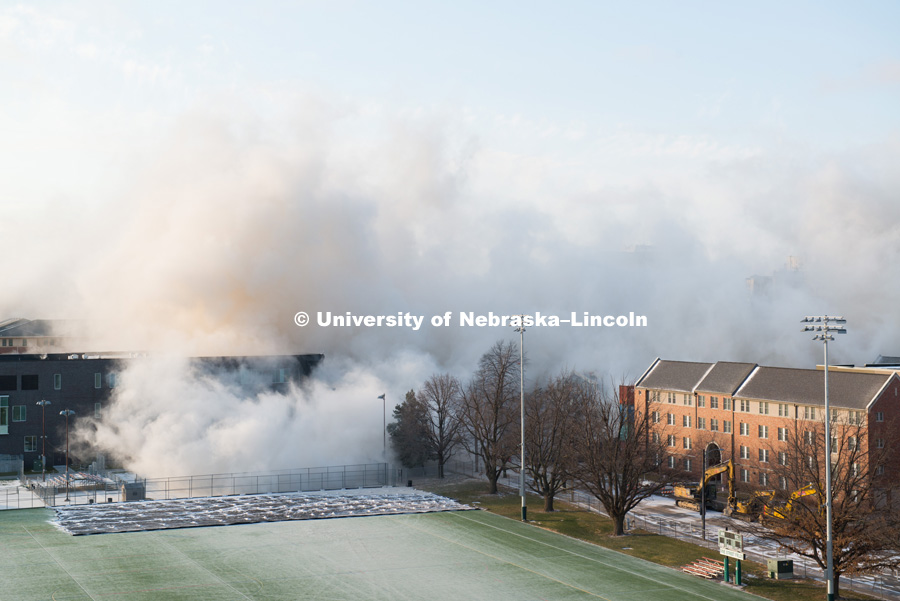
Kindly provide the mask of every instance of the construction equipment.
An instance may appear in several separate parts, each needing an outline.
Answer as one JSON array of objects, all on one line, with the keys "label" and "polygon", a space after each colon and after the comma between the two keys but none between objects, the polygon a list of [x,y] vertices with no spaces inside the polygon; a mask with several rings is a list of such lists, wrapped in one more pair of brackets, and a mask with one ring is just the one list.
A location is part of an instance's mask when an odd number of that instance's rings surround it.
[{"label": "construction equipment", "polygon": [[[674,486],[673,491],[677,506],[698,511],[700,510],[703,489],[706,488],[705,502],[707,508],[722,511],[735,505],[734,478],[734,467],[732,461],[730,460],[708,468],[704,474],[703,481],[699,483],[681,484]],[[728,498],[724,501],[717,499],[717,488],[714,484],[710,484],[710,480],[720,474],[726,474],[728,489]]]},{"label": "construction equipment", "polygon": [[747,499],[737,499],[733,507],[726,507],[724,512],[726,516],[750,522],[754,522],[758,520],[775,494],[774,490],[756,491]]},{"label": "construction equipment", "polygon": [[794,503],[799,499],[812,495],[818,495],[818,488],[812,484],[808,484],[790,495],[788,499],[782,506],[776,507],[767,505],[764,510],[763,515],[766,518],[772,518],[785,519],[792,510]]}]

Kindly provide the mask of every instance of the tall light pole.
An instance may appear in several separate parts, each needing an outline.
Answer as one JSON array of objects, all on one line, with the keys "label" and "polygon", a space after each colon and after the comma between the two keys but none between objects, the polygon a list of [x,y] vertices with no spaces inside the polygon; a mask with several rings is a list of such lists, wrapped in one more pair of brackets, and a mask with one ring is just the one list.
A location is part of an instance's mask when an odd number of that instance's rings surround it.
[{"label": "tall light pole", "polygon": [[67,409],[60,412],[60,415],[64,415],[66,419],[66,466],[65,471],[66,493],[65,501],[69,503],[69,472],[68,474],[69,466],[69,416],[73,416],[75,413],[73,410]]},{"label": "tall light pole", "polygon": [[843,326],[846,322],[844,317],[824,316],[808,316],[801,320],[805,325],[802,331],[818,332],[812,340],[822,340],[824,347],[824,393],[825,415],[825,467],[826,511],[827,532],[826,539],[826,551],[827,567],[826,571],[827,591],[827,601],[834,601],[835,597],[834,586],[833,561],[832,510],[831,463],[832,445],[830,424],[831,420],[828,391],[828,359],[827,344],[829,340],[834,340],[832,333],[845,334],[846,330]]},{"label": "tall light pole", "polygon": [[383,401],[383,453],[386,460],[386,421],[386,393],[377,397]]},{"label": "tall light pole", "polygon": [[527,521],[527,513],[525,483],[525,424],[524,401],[524,334],[525,330],[524,323],[524,315],[519,315],[519,326],[515,328],[515,331],[520,333],[520,420],[521,418],[520,429],[521,436],[520,447],[521,454],[520,461],[520,484],[521,506],[521,517],[522,521]]},{"label": "tall light pole", "polygon": [[45,410],[46,406],[51,404],[51,402],[46,400],[42,400],[35,403],[42,407],[42,457],[42,481],[46,481],[46,446],[45,423]]}]

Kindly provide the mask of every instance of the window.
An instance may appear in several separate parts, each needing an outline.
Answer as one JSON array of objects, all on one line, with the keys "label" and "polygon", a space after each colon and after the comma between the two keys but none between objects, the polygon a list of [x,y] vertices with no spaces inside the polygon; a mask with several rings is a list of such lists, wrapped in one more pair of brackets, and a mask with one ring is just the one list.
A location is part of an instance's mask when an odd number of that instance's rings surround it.
[{"label": "window", "polygon": [[768,474],[769,473],[761,472],[759,475],[759,481],[760,485],[764,486],[768,486],[769,481]]},{"label": "window", "polygon": [[758,428],[758,437],[764,439],[768,438],[768,426],[764,425],[759,425]]},{"label": "window", "polygon": [[804,440],[807,445],[811,445],[814,444],[814,433],[811,431],[805,431],[804,434]]},{"label": "window", "polygon": [[22,405],[12,406],[12,422],[22,422],[26,421],[26,406]]},{"label": "window", "polygon": [[718,420],[714,418],[710,418],[710,430],[713,431],[718,431]]},{"label": "window", "polygon": [[701,408],[706,407],[706,400],[705,396],[701,395],[698,396],[697,406]]},{"label": "window", "polygon": [[689,437],[683,437],[683,448],[686,449],[691,449],[691,438]]},{"label": "window", "polygon": [[855,436],[849,436],[847,440],[848,448],[850,450],[856,450],[857,446],[856,441],[857,443],[857,440]]},{"label": "window", "polygon": [[768,449],[759,449],[758,453],[759,455],[759,461],[764,463],[768,463],[769,459],[769,453]]},{"label": "window", "polygon": [[740,400],[740,411],[743,412],[750,412],[750,401],[748,400],[742,400],[744,399]]},{"label": "window", "polygon": [[876,446],[879,450],[880,449],[884,448],[884,439],[880,438],[876,439]]},{"label": "window", "polygon": [[712,396],[710,398],[710,408],[714,409],[718,409],[718,405],[719,405],[718,401],[718,397]]},{"label": "window", "polygon": [[769,414],[769,403],[767,402],[760,402],[758,403],[759,407],[759,413],[762,414]]},{"label": "window", "polygon": [[684,461],[684,470],[690,472],[692,468],[692,463],[690,458],[685,458]]},{"label": "window", "polygon": [[110,373],[107,375],[107,379],[108,387],[111,388],[115,388],[116,386],[116,374],[114,373]]},{"label": "window", "polygon": [[653,402],[660,402],[659,391],[652,391],[650,394],[652,403]]},{"label": "window", "polygon": [[778,464],[782,466],[786,466],[787,464],[787,457],[786,453],[782,451],[778,453]]},{"label": "window", "polygon": [[780,476],[779,479],[779,488],[783,489],[787,489],[787,478],[784,476]]},{"label": "window", "polygon": [[672,455],[667,458],[667,464],[669,468],[674,469],[675,467],[675,459]]},{"label": "window", "polygon": [[876,475],[883,475],[885,471],[883,465],[877,465],[875,471]]},{"label": "window", "polygon": [[740,447],[740,458],[743,459],[749,459],[749,447],[742,445]]},{"label": "window", "polygon": [[676,436],[672,434],[668,435],[668,446],[671,447],[675,447],[676,445]]},{"label": "window", "polygon": [[875,416],[876,418],[876,422],[883,422],[884,420],[884,416],[883,412],[876,412]]},{"label": "window", "polygon": [[658,411],[653,411],[651,415],[652,415],[652,422],[655,423],[659,423],[660,419]]},{"label": "window", "polygon": [[854,477],[858,477],[860,474],[860,468],[859,463],[854,462],[851,466],[851,472]]},{"label": "window", "polygon": [[779,417],[789,417],[788,409],[788,405],[779,403],[778,406],[778,413]]},{"label": "window", "polygon": [[37,449],[37,435],[24,436],[24,452],[35,452]]},{"label": "window", "polygon": [[95,373],[94,376],[94,388],[99,390],[102,386],[102,374],[100,373]]},{"label": "window", "polygon": [[745,483],[749,483],[749,472],[746,468],[741,468],[740,472],[740,476],[741,482]]},{"label": "window", "polygon": [[16,391],[18,388],[17,384],[18,378],[14,375],[9,375],[5,376],[0,376],[0,391]]},{"label": "window", "polygon": [[28,375],[21,375],[21,390],[38,390],[39,386],[39,382],[38,375],[34,374]]},{"label": "window", "polygon": [[61,390],[61,374],[54,374],[53,378],[53,382],[54,390]]},{"label": "window", "polygon": [[273,377],[273,383],[286,383],[286,369],[281,368],[276,371]]},{"label": "window", "polygon": [[726,410],[731,410],[732,408],[732,399],[730,398],[723,398],[723,409]]},{"label": "window", "polygon": [[693,404],[693,399],[692,395],[687,394],[683,394],[683,404],[687,406],[692,406]]},{"label": "window", "polygon": [[98,402],[97,401],[94,405],[94,417],[99,419],[101,417],[102,403]]},{"label": "window", "polygon": [[837,453],[838,451],[838,438],[833,436],[831,439],[831,443],[830,452],[833,453]]},{"label": "window", "polygon": [[778,430],[778,440],[783,442],[787,441],[787,428],[783,427],[779,427]]},{"label": "window", "polygon": [[652,438],[651,436],[652,442],[657,445],[660,441],[660,436],[658,432],[652,432]]},{"label": "window", "polygon": [[0,396],[0,435],[8,434],[8,396]]},{"label": "window", "polygon": [[816,408],[807,406],[805,407],[804,408],[804,419],[809,420],[814,420],[816,419],[815,414],[815,409]]},{"label": "window", "polygon": [[723,432],[726,433],[731,433],[732,431],[732,422],[724,419],[723,424]]},{"label": "window", "polygon": [[812,456],[808,456],[807,459],[808,468],[811,469],[815,469],[815,458]]},{"label": "window", "polygon": [[684,415],[683,418],[683,427],[691,427],[691,416],[689,415]]},{"label": "window", "polygon": [[702,417],[698,417],[697,422],[697,429],[698,429],[702,430],[706,428],[706,419]]},{"label": "window", "polygon": [[667,413],[667,424],[670,425],[675,425],[675,415],[671,413]]},{"label": "window", "polygon": [[749,424],[747,423],[741,422],[739,428],[740,426],[740,435],[745,436],[749,436]]},{"label": "window", "polygon": [[668,392],[667,395],[667,403],[671,404],[675,404],[676,400],[675,399],[675,393],[673,392]]},{"label": "window", "polygon": [[863,412],[859,411],[849,411],[849,421],[850,425],[863,425]]}]

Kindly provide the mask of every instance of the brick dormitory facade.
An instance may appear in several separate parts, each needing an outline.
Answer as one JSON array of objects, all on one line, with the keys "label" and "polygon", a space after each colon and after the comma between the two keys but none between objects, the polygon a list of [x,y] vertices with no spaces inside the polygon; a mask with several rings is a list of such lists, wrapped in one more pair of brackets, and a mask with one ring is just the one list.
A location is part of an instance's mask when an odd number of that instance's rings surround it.
[{"label": "brick dormitory facade", "polygon": [[[739,490],[772,489],[789,491],[787,482],[776,467],[786,460],[790,437],[813,429],[824,420],[824,370],[759,366],[753,363],[718,362],[710,363],[675,361],[656,359],[635,384],[633,395],[636,410],[645,412],[653,424],[652,435],[668,442],[670,467],[683,470],[694,480],[700,479],[704,449],[709,466],[732,458],[735,466],[735,480]],[[849,431],[863,432],[862,440],[848,440],[849,444],[869,445],[863,457],[874,456],[887,445],[896,448],[900,425],[900,378],[896,369],[828,367],[829,403],[835,427],[832,435],[850,437]],[[866,468],[894,488],[900,476],[900,453],[895,453],[890,460]]]},{"label": "brick dormitory facade", "polygon": [[[68,409],[75,412],[69,423],[70,428],[80,419],[101,417],[104,409],[113,400],[116,387],[122,385],[128,366],[135,362],[148,360],[143,354],[92,354],[74,353],[28,354],[0,353],[0,454],[23,458],[25,469],[31,469],[40,458],[42,449],[42,423],[46,438],[47,465],[59,465],[65,461],[65,419],[59,412]],[[267,390],[286,390],[289,385],[308,376],[324,356],[320,354],[236,357],[203,357],[189,359],[192,372],[230,380],[250,394]]]}]

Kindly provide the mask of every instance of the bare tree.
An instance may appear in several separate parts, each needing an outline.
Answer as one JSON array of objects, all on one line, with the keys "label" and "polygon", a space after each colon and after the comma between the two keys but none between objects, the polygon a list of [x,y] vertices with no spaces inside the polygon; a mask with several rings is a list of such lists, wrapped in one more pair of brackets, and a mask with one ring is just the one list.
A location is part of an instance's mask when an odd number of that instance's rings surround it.
[{"label": "bare tree", "polygon": [[462,394],[459,414],[462,427],[466,435],[462,440],[466,450],[482,459],[491,494],[496,494],[498,479],[517,450],[516,436],[518,432],[517,407],[519,379],[519,361],[517,344],[499,341],[481,357],[478,369]]},{"label": "bare tree", "polygon": [[430,377],[416,394],[419,403],[426,408],[428,421],[427,434],[432,452],[438,463],[438,478],[444,478],[444,466],[453,454],[454,449],[459,441],[459,432],[461,425],[458,414],[462,392],[462,388],[459,381],[454,377],[447,374],[435,374]]},{"label": "bare tree", "polygon": [[[862,575],[900,566],[900,557],[897,553],[897,542],[900,538],[900,514],[897,509],[879,498],[879,492],[890,485],[877,475],[879,466],[889,460],[889,445],[881,449],[869,448],[866,425],[858,423],[838,422],[832,417],[832,522],[834,594],[839,597],[839,579],[843,574]],[[776,460],[774,472],[779,490],[774,497],[767,502],[761,526],[751,528],[758,537],[776,542],[789,551],[813,560],[825,571],[827,564],[827,533],[825,483],[825,448],[824,421],[798,421],[794,428],[787,431],[787,440],[770,451]]]},{"label": "bare tree", "polygon": [[576,407],[573,389],[577,381],[576,376],[570,372],[563,372],[548,383],[546,387],[536,389],[526,396],[525,411],[525,470],[530,479],[528,483],[531,490],[544,498],[544,511],[554,511],[554,497],[565,489],[571,480],[574,460],[573,429],[576,416]]},{"label": "bare tree", "polygon": [[654,429],[650,417],[632,405],[621,403],[616,391],[608,392],[598,383],[583,381],[575,388],[579,416],[574,429],[578,463],[574,470],[576,481],[598,499],[614,523],[614,535],[624,535],[625,516],[643,500],[672,482],[678,472],[669,466],[667,441]]}]

